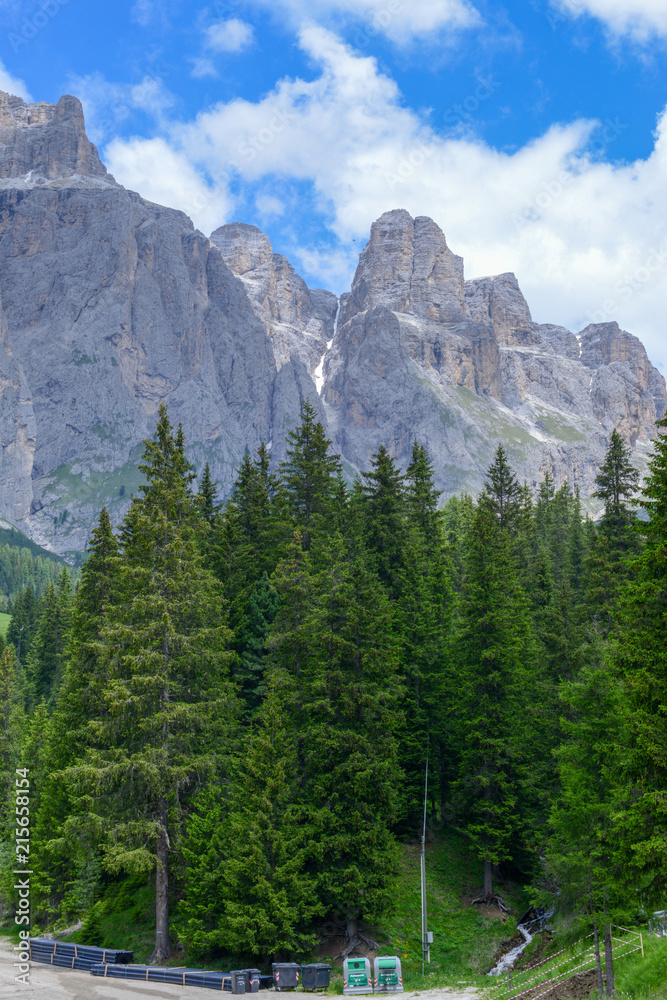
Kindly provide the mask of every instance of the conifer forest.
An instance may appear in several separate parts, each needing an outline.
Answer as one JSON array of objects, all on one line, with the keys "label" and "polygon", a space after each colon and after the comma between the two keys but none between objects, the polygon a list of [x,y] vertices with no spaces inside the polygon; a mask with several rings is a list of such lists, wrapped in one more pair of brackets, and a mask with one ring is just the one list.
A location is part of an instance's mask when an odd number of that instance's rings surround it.
[{"label": "conifer forest", "polygon": [[350,484],[311,405],[306,402],[283,463],[274,471],[266,446],[243,459],[231,497],[222,503],[208,468],[194,470],[186,458],[187,442],[164,408],[141,460],[143,483],[118,527],[102,509],[78,581],[56,562],[5,587],[11,619],[0,655],[1,756],[0,837],[0,916],[11,914],[15,860],[14,777],[17,769],[30,769],[31,833],[23,861],[31,866],[34,922],[42,929],[88,919],[105,886],[114,881],[151,885],[155,916],[154,963],[168,961],[177,938],[195,959],[243,953],[260,962],[312,954],[324,928],[334,926],[355,944],[389,911],[400,845],[420,838],[428,752],[428,828],[460,830],[477,868],[479,900],[500,903],[498,879],[508,874],[526,886],[535,905],[554,906],[603,938],[610,924],[639,925],[667,899],[667,419],[660,420],[647,475],[641,483],[625,441],[615,431],[595,483],[600,519],[587,517],[575,489],[544,475],[536,492],[518,480],[499,445],[480,495],[440,499],[427,450],[417,441],[405,472],[381,446],[365,471]]}]

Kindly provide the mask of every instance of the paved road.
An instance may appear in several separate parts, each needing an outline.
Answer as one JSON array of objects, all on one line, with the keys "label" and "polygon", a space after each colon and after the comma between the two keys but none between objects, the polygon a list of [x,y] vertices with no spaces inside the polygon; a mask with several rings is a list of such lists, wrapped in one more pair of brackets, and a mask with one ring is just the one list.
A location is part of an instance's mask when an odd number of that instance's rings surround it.
[{"label": "paved road", "polygon": [[[31,963],[28,986],[14,981],[16,970],[12,964],[17,958],[4,941],[0,946],[0,997],[4,1000],[142,1000],[204,1000],[217,995],[217,991],[193,987],[182,987],[153,983],[144,983],[137,981],[111,983],[88,973]],[[419,993],[404,993],[401,1000],[412,1000],[418,996],[421,1000],[480,1000],[480,994],[470,988],[459,991],[441,990],[430,990]],[[260,991],[256,1000],[277,1000],[277,994],[273,991]],[[303,996],[300,990],[295,998]]]}]

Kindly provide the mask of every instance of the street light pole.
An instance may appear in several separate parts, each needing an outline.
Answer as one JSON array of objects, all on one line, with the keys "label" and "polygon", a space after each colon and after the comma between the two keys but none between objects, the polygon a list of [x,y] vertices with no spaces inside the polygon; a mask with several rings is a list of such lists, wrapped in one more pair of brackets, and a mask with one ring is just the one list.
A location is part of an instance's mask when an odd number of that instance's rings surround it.
[{"label": "street light pole", "polygon": [[427,807],[428,775],[429,752],[427,744],[427,752],[425,774],[425,785],[424,802],[423,825],[421,849],[421,901],[422,945],[422,977],[424,977],[425,971],[425,962],[430,962],[430,936],[427,927],[428,923],[427,918],[426,884],[425,871],[425,842]]}]

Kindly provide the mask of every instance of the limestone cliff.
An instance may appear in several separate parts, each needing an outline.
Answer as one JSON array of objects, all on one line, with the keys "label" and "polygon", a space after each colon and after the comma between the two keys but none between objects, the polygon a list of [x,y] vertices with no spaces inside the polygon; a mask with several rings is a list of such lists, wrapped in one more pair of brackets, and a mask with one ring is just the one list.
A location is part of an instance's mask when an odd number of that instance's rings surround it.
[{"label": "limestone cliff", "polygon": [[448,495],[462,488],[477,491],[499,440],[503,442],[520,477],[535,485],[547,470],[589,492],[613,427],[618,427],[642,463],[667,398],[664,379],[649,361],[639,340],[612,323],[588,327],[577,335],[561,327],[535,324],[514,274],[465,281],[463,265],[434,221],[399,210],[387,213],[373,225],[350,292],[340,297],[309,287],[259,229],[238,223],[222,226],[208,240],[182,213],[147,202],[114,182],[86,136],[80,103],[73,97],[32,105],[0,92],[0,449],[0,516],[63,554],[82,549],[103,503],[118,522],[138,484],[137,462],[143,438],[152,435],[158,404],[167,402],[172,420],[182,423],[191,458],[199,470],[208,459],[223,495],[229,491],[244,453],[267,441],[275,464],[284,456],[287,431],[296,424],[304,397],[312,399],[350,474],[368,466],[372,454],[383,441],[404,466],[416,437],[432,452],[439,487]]},{"label": "limestone cliff", "polygon": [[223,492],[228,491],[244,452],[270,440],[278,458],[284,451],[285,433],[297,419],[304,391],[319,401],[313,385],[296,356],[278,372],[269,338],[253,310],[243,285],[228,269],[218,248],[194,227],[184,214],[146,202],[110,179],[85,134],[80,103],[73,97],[62,98],[56,106],[27,104],[6,96],[0,100],[3,186],[0,190],[0,286],[6,329],[2,359],[3,484],[0,488],[0,514],[60,552],[83,548],[102,503],[108,504],[115,519],[121,516],[138,481],[136,462],[143,438],[152,435],[158,403],[167,401],[172,421],[182,421],[192,458],[199,468],[208,460]]},{"label": "limestone cliff", "polygon": [[219,228],[211,235],[211,239],[219,249],[230,270],[242,280],[257,316],[262,322],[272,344],[277,367],[281,368],[295,354],[313,377],[333,335],[338,299],[330,292],[310,289],[283,255],[274,254],[268,237],[255,227],[239,223],[234,223]]},{"label": "limestone cliff", "polygon": [[362,252],[350,295],[344,298],[336,338],[324,361],[324,397],[338,448],[355,467],[365,468],[380,443],[385,442],[402,464],[406,465],[414,437],[426,444],[434,460],[439,484],[447,494],[462,488],[478,490],[497,443],[502,440],[520,477],[535,486],[548,469],[558,482],[566,478],[588,495],[614,426],[636,451],[640,466],[655,431],[655,420],[664,414],[667,402],[664,378],[650,363],[640,341],[613,323],[588,327],[577,336],[561,327],[535,324],[513,273],[463,282],[463,262],[448,249],[443,232],[431,221],[400,210],[387,213],[373,225],[369,243]]}]

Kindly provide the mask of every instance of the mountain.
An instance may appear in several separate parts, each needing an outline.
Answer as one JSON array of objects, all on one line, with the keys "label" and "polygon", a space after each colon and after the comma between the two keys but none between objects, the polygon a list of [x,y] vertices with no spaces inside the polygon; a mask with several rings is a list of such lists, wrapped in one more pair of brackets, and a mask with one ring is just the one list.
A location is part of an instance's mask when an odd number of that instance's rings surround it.
[{"label": "mountain", "polygon": [[68,95],[55,104],[32,104],[0,92],[0,443],[2,447],[0,514],[41,544],[63,554],[81,551],[103,503],[119,521],[138,482],[136,464],[143,438],[152,435],[158,403],[167,401],[172,420],[182,423],[192,461],[199,470],[208,459],[222,494],[228,493],[243,454],[269,442],[275,464],[284,456],[287,431],[297,423],[303,398],[312,399],[350,474],[365,467],[382,441],[405,466],[415,437],[427,446],[435,462],[438,484],[448,495],[463,488],[476,492],[498,441],[503,442],[520,477],[535,485],[548,469],[558,481],[566,477],[588,495],[612,429],[617,426],[643,463],[657,418],[667,407],[666,385],[638,340],[612,323],[588,327],[576,335],[560,327],[535,324],[513,274],[465,281],[463,266],[434,221],[397,209],[374,223],[349,293],[340,297],[308,286],[258,228],[238,223],[222,226],[207,239],[183,213],[153,204],[115,183],[87,138],[80,101]]},{"label": "mountain", "polygon": [[242,282],[231,273],[217,247],[182,213],[153,204],[122,188],[107,172],[86,136],[81,105],[75,97],[64,97],[55,105],[25,105],[20,99],[0,93],[0,293],[3,309],[0,358],[0,427],[4,473],[0,487],[0,513],[39,542],[62,552],[82,549],[102,503],[119,519],[139,481],[136,466],[142,439],[152,434],[159,401],[167,399],[172,420],[182,422],[197,467],[209,460],[223,491],[229,491],[244,451],[271,439],[278,458],[284,451],[285,434],[298,416],[304,392],[318,396],[303,364],[295,357],[278,370],[269,338],[251,306]]}]

